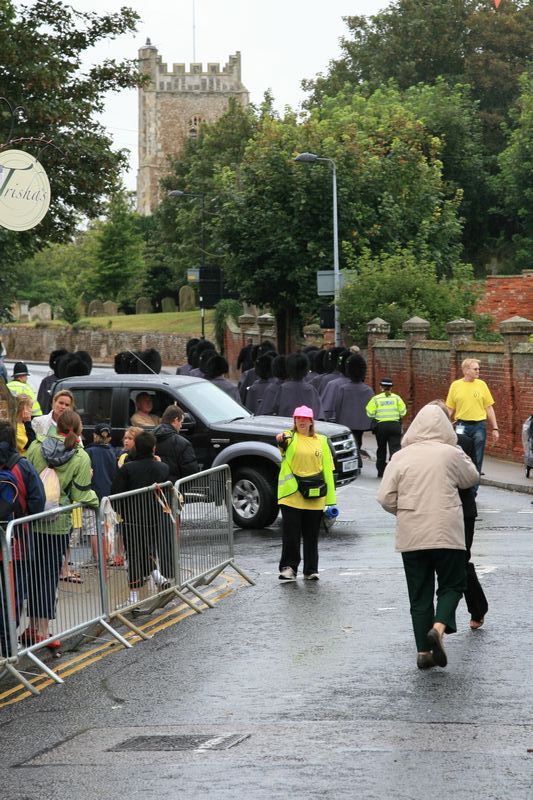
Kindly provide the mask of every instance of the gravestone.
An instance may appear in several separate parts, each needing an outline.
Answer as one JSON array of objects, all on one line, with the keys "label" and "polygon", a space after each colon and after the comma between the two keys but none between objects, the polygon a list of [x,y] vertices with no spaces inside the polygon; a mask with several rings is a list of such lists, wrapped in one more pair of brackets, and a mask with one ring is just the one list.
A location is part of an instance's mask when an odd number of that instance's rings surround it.
[{"label": "gravestone", "polygon": [[50,321],[52,318],[52,309],[50,304],[43,302],[29,309],[29,314],[30,320]]},{"label": "gravestone", "polygon": [[90,317],[103,316],[104,314],[103,304],[101,300],[97,299],[90,302],[88,308],[88,316]]},{"label": "gravestone", "polygon": [[116,316],[118,313],[118,305],[116,302],[108,300],[103,303],[103,312],[105,316]]},{"label": "gravestone", "polygon": [[[53,309],[53,318],[54,320],[59,319],[63,319],[64,309],[60,306],[55,306]],[[83,317],[84,313],[82,313]]]},{"label": "gravestone", "polygon": [[161,302],[162,310],[163,313],[171,312],[176,312],[176,307],[174,298],[170,297],[164,297]]},{"label": "gravestone", "polygon": [[192,286],[185,285],[180,288],[179,293],[179,308],[180,312],[191,311],[195,309],[196,305],[195,291]]},{"label": "gravestone", "polygon": [[153,313],[153,309],[152,304],[150,299],[146,297],[140,297],[136,302],[135,310],[136,314]]}]

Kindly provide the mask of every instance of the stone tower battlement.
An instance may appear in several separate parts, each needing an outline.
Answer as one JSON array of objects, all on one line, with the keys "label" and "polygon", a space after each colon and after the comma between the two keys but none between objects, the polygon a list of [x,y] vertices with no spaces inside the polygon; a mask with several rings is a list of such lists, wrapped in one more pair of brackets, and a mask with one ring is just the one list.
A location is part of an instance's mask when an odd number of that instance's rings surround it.
[{"label": "stone tower battlement", "polygon": [[178,157],[188,139],[196,137],[203,122],[214,122],[226,111],[230,97],[236,97],[244,106],[249,103],[249,95],[241,79],[241,52],[231,55],[221,70],[219,62],[208,63],[204,71],[202,63],[192,63],[187,71],[185,63],[173,63],[171,71],[149,39],[145,46],[139,49],[139,69],[150,79],[139,91],[139,165],[137,181],[137,206],[139,213],[147,215],[153,213],[159,202],[159,182],[168,170],[169,159]]}]

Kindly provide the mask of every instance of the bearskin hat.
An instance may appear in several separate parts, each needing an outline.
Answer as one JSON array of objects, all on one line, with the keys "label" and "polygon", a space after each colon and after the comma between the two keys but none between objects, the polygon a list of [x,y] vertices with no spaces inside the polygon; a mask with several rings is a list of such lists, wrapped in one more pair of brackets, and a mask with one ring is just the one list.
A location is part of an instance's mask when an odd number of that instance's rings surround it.
[{"label": "bearskin hat", "polygon": [[365,381],[367,366],[364,357],[357,353],[353,353],[346,361],[345,374],[351,381],[356,383]]},{"label": "bearskin hat", "polygon": [[226,359],[222,356],[216,353],[208,359],[203,371],[207,379],[213,379],[221,376],[228,372],[229,367]]},{"label": "bearskin hat", "polygon": [[258,357],[258,358],[255,364],[255,369],[259,379],[267,380],[271,377],[272,373],[272,366],[273,358],[271,354],[267,353]]},{"label": "bearskin hat", "polygon": [[302,353],[293,353],[288,356],[286,361],[287,367],[288,378],[293,381],[302,381],[309,371],[309,361],[306,355]]}]

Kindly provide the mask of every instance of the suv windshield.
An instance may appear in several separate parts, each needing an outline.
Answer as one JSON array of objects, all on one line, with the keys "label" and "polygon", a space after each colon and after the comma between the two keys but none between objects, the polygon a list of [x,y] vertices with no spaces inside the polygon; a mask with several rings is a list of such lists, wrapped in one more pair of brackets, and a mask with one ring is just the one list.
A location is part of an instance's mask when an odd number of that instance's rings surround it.
[{"label": "suv windshield", "polygon": [[251,416],[250,412],[236,402],[218,387],[207,381],[189,385],[180,389],[179,394],[183,399],[184,403],[193,413],[198,414],[207,424],[213,424]]}]

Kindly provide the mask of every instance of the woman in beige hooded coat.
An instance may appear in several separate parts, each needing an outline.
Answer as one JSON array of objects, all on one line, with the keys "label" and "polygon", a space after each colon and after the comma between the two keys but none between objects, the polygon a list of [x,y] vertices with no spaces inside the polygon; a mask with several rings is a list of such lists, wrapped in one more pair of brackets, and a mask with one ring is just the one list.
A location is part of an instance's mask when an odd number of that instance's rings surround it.
[{"label": "woman in beige hooded coat", "polygon": [[[477,470],[473,463],[457,445],[457,437],[446,413],[438,405],[430,404],[423,407],[414,419],[402,440],[402,449],[395,453],[385,471],[377,498],[385,510],[396,515],[396,551],[401,551],[408,588],[414,633],[418,651],[417,666],[422,669],[434,666],[446,666],[447,659],[442,641],[444,633],[456,632],[455,613],[466,584],[464,522],[458,489],[465,489],[476,484],[478,480]],[[435,574],[438,582],[436,611],[434,607]]]}]

